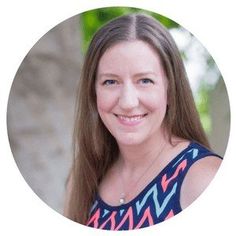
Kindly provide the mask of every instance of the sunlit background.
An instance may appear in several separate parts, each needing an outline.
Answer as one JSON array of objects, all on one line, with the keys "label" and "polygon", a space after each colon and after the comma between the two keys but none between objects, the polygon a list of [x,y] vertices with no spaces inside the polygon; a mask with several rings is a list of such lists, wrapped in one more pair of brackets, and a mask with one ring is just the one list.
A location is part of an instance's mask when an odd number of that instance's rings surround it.
[{"label": "sunlit background", "polygon": [[[68,174],[72,159],[71,142],[73,127],[73,115],[77,82],[79,78],[84,55],[92,35],[100,26],[116,16],[139,11],[139,9],[129,8],[119,8],[104,8],[91,11],[73,17],[61,23],[51,30],[39,40],[25,57],[15,77],[10,94],[8,108],[8,130],[10,143],[14,158],[23,176],[32,189],[41,199],[58,212],[62,212],[66,179]],[[203,126],[208,136],[213,149],[223,157],[227,144],[230,125],[230,111],[228,97],[223,79],[213,59],[202,45],[191,33],[184,29],[175,22],[163,16],[153,13],[145,12],[152,15],[168,28],[176,41],[184,61],[191,86]]]}]

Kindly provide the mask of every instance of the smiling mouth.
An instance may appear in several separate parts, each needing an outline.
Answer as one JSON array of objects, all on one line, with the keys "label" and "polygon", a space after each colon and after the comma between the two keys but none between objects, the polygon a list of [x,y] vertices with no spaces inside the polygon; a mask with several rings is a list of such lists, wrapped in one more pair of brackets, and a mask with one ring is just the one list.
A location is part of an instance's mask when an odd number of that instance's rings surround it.
[{"label": "smiling mouth", "polygon": [[115,114],[115,115],[119,120],[124,122],[131,123],[135,122],[135,123],[142,120],[146,115],[147,117],[147,112],[146,114],[138,115],[134,115],[130,116],[122,115]]}]

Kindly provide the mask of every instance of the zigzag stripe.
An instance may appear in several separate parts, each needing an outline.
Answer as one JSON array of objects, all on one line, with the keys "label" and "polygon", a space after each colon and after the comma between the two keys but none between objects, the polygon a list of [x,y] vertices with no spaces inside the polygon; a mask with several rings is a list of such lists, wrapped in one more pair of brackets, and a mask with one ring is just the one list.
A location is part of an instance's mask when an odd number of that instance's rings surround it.
[{"label": "zigzag stripe", "polygon": [[91,208],[90,213],[91,214],[98,204],[98,201],[96,200]]},{"label": "zigzag stripe", "polygon": [[163,175],[162,178],[161,183],[163,190],[164,193],[166,191],[169,184],[171,180],[172,180],[177,177],[180,171],[182,170],[182,171],[186,168],[187,164],[187,160],[186,159],[184,160],[179,164],[174,173],[168,180],[167,178],[167,174]]},{"label": "zigzag stripe", "polygon": [[144,206],[148,198],[152,193],[153,195],[153,199],[155,207],[157,217],[159,217],[165,208],[169,201],[176,191],[177,185],[177,183],[175,183],[172,189],[168,195],[167,195],[162,204],[162,205],[159,204],[158,199],[158,195],[157,184],[154,185],[147,193],[144,197],[141,202],[139,201],[136,202],[136,204],[137,214],[139,215],[141,210]]},{"label": "zigzag stripe", "polygon": [[165,219],[166,220],[174,216],[174,213],[172,209],[168,214]]},{"label": "zigzag stripe", "polygon": [[183,158],[184,158],[186,154],[182,155],[172,166],[173,169]]},{"label": "zigzag stripe", "polygon": [[193,152],[192,153],[192,159],[194,159],[198,156],[199,150],[195,148],[190,149],[187,153]]},{"label": "zigzag stripe", "polygon": [[93,227],[96,228],[98,228],[99,225],[98,220],[100,217],[100,210],[98,207],[98,209],[90,219],[87,224],[87,225],[91,225],[89,224],[93,223]]},{"label": "zigzag stripe", "polygon": [[[188,151],[187,152],[187,153],[191,153],[192,151],[193,154],[192,159],[194,159],[198,156],[199,150],[195,148],[193,148]],[[180,161],[183,161],[181,160],[185,157],[186,153],[182,155],[172,166],[173,169]]]},{"label": "zigzag stripe", "polygon": [[141,218],[140,222],[136,225],[135,229],[137,229],[141,228],[146,219],[148,219],[149,226],[153,225],[154,223],[153,219],[151,215],[150,209],[150,205],[145,211],[142,218]]},{"label": "zigzag stripe", "polygon": [[128,218],[129,220],[129,230],[132,229],[133,229],[134,225],[133,215],[133,211],[132,207],[129,207],[129,208],[122,220],[121,220],[119,224],[115,229],[115,230],[119,230],[125,223]]},{"label": "zigzag stripe", "polygon": [[115,210],[113,213],[112,211],[112,213],[108,219],[98,228],[103,229],[110,220],[111,223],[111,230],[115,230],[116,218],[115,217],[117,213]]},{"label": "zigzag stripe", "polygon": [[106,209],[105,208],[102,216],[102,217],[106,216],[110,211]]}]

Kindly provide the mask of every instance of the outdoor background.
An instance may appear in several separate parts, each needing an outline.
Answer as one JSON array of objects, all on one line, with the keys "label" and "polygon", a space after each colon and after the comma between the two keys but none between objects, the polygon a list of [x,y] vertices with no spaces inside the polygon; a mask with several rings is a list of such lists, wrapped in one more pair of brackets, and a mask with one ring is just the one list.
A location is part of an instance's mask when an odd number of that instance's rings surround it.
[{"label": "outdoor background", "polygon": [[[53,28],[36,43],[24,59],[17,72],[10,92],[7,116],[9,139],[13,155],[20,171],[28,184],[41,199],[51,207],[61,213],[63,208],[65,183],[72,160],[71,141],[73,129],[73,116],[76,86],[79,79],[84,54],[93,33],[103,24],[114,17],[131,12],[136,12],[141,10],[129,8],[103,8],[78,15],[71,18]],[[223,156],[227,145],[230,125],[230,111],[228,97],[223,79],[213,59],[207,51],[193,35],[171,20],[162,16],[151,13],[170,30],[182,54],[197,107],[205,130],[208,136],[213,149]]]}]

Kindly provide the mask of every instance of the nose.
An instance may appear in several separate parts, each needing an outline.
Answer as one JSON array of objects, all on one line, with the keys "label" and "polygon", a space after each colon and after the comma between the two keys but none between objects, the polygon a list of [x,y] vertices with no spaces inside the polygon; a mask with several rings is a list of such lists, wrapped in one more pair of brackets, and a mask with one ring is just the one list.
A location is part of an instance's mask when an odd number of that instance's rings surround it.
[{"label": "nose", "polygon": [[120,91],[119,104],[120,108],[124,110],[131,110],[139,105],[138,91],[136,90],[135,86],[131,83],[123,85],[121,92]]}]

